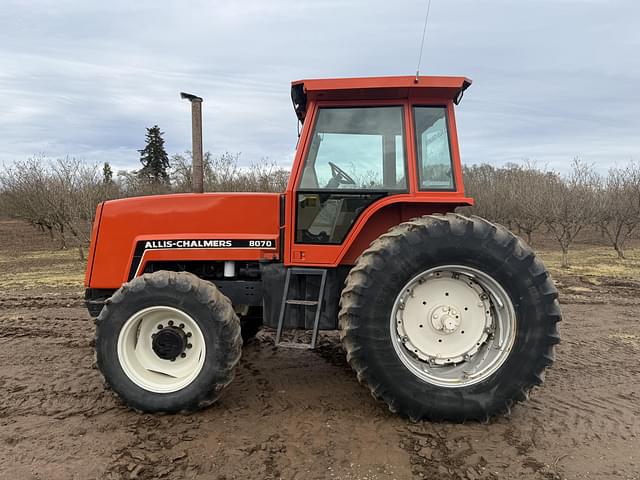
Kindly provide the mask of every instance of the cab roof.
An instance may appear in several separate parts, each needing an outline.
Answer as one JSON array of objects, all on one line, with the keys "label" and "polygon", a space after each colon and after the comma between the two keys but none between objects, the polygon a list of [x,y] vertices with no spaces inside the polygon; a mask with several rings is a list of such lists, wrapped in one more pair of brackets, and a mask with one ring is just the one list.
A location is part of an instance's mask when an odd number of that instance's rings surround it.
[{"label": "cab roof", "polygon": [[465,77],[443,76],[388,76],[386,77],[372,77],[299,80],[292,82],[291,93],[295,111],[299,120],[303,121],[306,115],[306,108],[308,100],[354,100],[405,99],[410,97],[427,98],[453,99],[457,105],[461,99],[463,92],[471,85],[472,81]]}]

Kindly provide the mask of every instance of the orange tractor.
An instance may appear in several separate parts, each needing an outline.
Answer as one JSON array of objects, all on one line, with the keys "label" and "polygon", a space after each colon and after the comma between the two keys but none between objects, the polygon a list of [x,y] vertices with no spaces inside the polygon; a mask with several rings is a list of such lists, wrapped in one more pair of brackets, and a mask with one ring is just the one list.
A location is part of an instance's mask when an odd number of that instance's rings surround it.
[{"label": "orange tractor", "polygon": [[[193,411],[213,403],[233,378],[243,341],[263,325],[276,329],[276,345],[315,347],[319,330],[339,329],[349,364],[374,396],[410,419],[480,420],[507,410],[543,380],[545,368],[552,364],[561,316],[556,290],[543,264],[522,240],[503,227],[479,218],[450,213],[458,207],[474,204],[464,193],[454,109],[471,83],[467,78],[422,76],[309,80],[293,82],[291,90],[295,113],[303,125],[287,189],[284,193],[216,193],[167,195],[109,201],[98,205],[85,281],[87,307],[97,318],[96,347],[98,365],[109,385],[130,407],[147,412]],[[310,343],[283,342],[284,329],[311,329]]]}]

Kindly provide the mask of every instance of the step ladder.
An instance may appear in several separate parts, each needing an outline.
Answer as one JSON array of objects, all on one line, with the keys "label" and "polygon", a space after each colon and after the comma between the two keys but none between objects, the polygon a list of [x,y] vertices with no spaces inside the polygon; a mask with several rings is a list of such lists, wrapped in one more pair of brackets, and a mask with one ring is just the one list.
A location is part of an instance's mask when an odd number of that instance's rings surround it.
[{"label": "step ladder", "polygon": [[[316,345],[321,311],[325,288],[327,273],[327,269],[301,268],[289,268],[286,273],[285,282],[276,333],[275,344],[277,346],[293,348],[314,349]],[[309,343],[293,341],[282,342],[281,337],[286,315],[288,305],[301,306],[304,308],[311,307],[315,307],[315,314],[311,342]],[[289,290],[292,276],[321,276],[321,281],[317,300],[311,300],[289,299]]]}]

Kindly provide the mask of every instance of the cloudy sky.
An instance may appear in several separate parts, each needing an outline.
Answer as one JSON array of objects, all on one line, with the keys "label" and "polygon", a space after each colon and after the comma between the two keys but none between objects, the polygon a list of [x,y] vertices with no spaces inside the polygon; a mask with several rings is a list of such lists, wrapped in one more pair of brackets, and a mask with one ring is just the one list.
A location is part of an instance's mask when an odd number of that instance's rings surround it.
[{"label": "cloudy sky", "polygon": [[[0,163],[21,160],[33,155],[74,156],[92,162],[110,161],[117,169],[138,167],[137,149],[142,148],[145,128],[158,123],[164,131],[169,154],[190,148],[190,106],[179,99],[180,90],[204,96],[204,148],[213,152],[241,152],[244,163],[267,157],[285,166],[290,163],[296,143],[296,123],[289,98],[289,81],[301,78],[414,74],[427,0],[298,1],[144,0],[0,0]],[[474,80],[457,112],[463,159],[466,163],[488,162],[498,164],[530,158],[559,170],[577,155],[602,168],[640,156],[640,3],[636,0],[433,0],[421,72],[425,74],[466,75]]]}]

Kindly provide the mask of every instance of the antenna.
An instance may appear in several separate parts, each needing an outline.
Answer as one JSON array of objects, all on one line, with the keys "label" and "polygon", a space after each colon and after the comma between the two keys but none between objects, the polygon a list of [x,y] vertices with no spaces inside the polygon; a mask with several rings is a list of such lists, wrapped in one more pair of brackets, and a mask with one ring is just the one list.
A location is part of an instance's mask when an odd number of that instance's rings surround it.
[{"label": "antenna", "polygon": [[420,49],[419,52],[418,60],[417,64],[416,73],[415,83],[418,83],[419,79],[419,73],[423,52],[427,29],[429,15],[431,4],[431,0],[428,0],[428,3],[425,18]]}]

